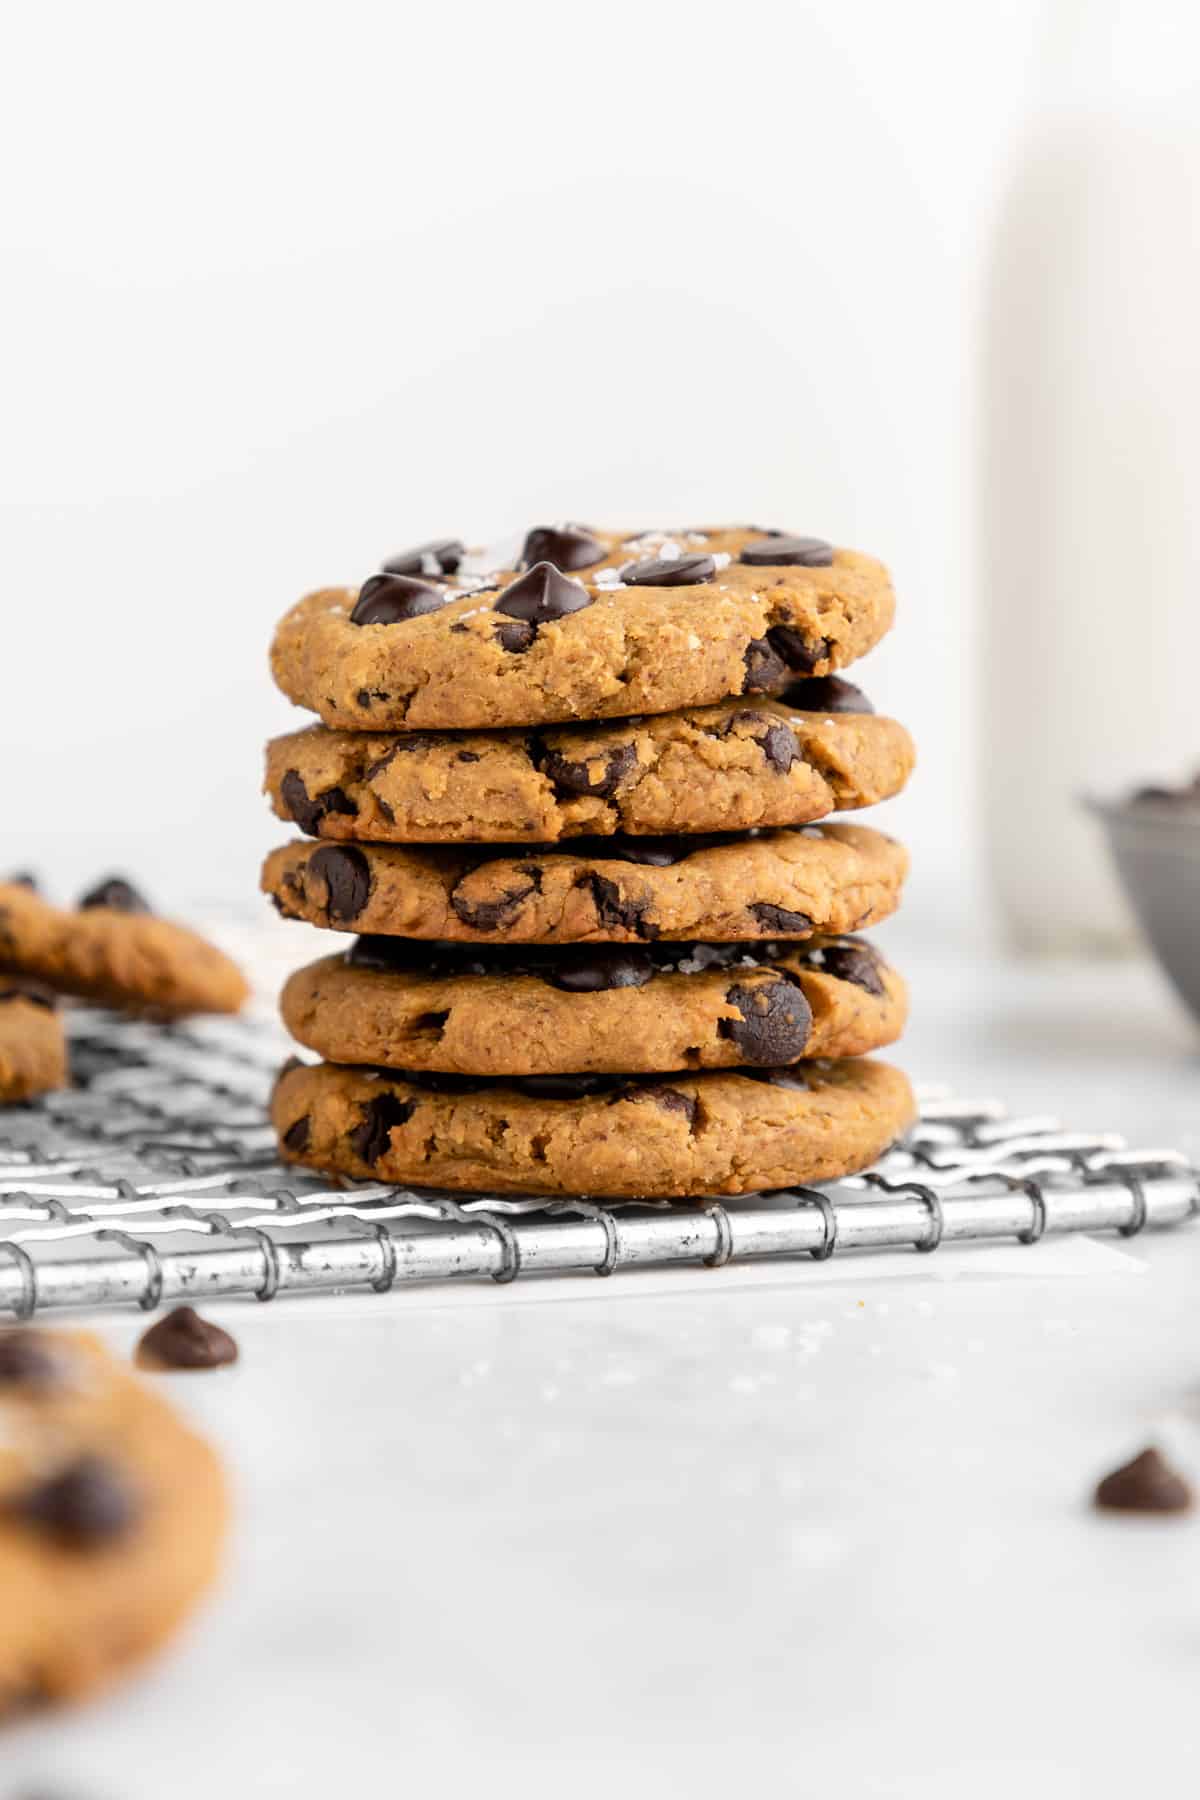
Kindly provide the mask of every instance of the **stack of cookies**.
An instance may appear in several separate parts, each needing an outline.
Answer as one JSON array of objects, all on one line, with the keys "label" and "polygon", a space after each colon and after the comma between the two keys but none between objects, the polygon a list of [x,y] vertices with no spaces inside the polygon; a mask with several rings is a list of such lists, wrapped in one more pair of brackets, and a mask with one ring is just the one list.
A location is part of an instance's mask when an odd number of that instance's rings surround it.
[{"label": "stack of cookies", "polygon": [[897,1038],[907,1011],[903,982],[859,932],[898,905],[908,858],[894,840],[862,825],[815,823],[898,793],[914,763],[910,736],[834,673],[870,649],[892,624],[889,576],[871,557],[754,526],[619,535],[572,526],[534,528],[513,554],[488,557],[445,539],[392,558],[358,590],[326,589],[304,598],[280,623],[271,657],[277,684],[322,721],[268,745],[266,788],[276,813],[306,834],[268,856],[262,882],[281,914],[356,937],[291,977],[281,998],[285,1024],[322,1062],[290,1062],[276,1088],[272,1114],[285,1158],[331,1171],[409,1185],[555,1196],[681,1197],[752,1192],[836,1177],[868,1165],[911,1123],[914,1101],[903,1074],[863,1055]]}]

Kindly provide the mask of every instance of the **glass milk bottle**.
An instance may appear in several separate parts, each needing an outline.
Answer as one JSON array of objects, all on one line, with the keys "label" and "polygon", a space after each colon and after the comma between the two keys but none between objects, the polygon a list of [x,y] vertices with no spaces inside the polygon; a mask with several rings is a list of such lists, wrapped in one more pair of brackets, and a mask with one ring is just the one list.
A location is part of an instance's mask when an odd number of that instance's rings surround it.
[{"label": "glass milk bottle", "polygon": [[985,820],[993,881],[1010,935],[1028,947],[1120,948],[1133,934],[1098,835],[1077,802],[1084,791],[1111,793],[1200,765],[1200,80],[1200,15],[1170,0],[1139,3],[1060,5],[1055,10],[1040,100],[1002,212],[990,275],[985,338],[981,512],[984,559],[983,683]]}]

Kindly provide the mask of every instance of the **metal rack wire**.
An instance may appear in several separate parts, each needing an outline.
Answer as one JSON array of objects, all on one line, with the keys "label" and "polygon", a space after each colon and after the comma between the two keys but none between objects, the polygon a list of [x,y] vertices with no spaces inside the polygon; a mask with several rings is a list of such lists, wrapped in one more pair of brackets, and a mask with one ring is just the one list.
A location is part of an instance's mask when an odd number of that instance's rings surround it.
[{"label": "metal rack wire", "polygon": [[290,1046],[271,1020],[204,1020],[170,1028],[82,1012],[72,1018],[73,1089],[0,1114],[0,1309],[24,1318],[40,1310],[135,1304],[147,1310],[172,1301],[372,1288],[382,1294],[413,1282],[587,1272],[605,1276],[645,1264],[722,1264],[745,1259],[814,1257],[904,1245],[925,1253],[951,1242],[1016,1238],[1030,1245],[1046,1234],[1110,1231],[1126,1234],[1178,1224],[1200,1211],[1200,1174],[1174,1150],[1132,1150],[1113,1134],[1064,1131],[1054,1117],[1009,1118],[999,1103],[962,1101],[928,1090],[918,1125],[870,1173],[840,1182],[730,1201],[636,1204],[462,1196],[324,1178],[279,1162],[264,1109],[271,1082]]}]

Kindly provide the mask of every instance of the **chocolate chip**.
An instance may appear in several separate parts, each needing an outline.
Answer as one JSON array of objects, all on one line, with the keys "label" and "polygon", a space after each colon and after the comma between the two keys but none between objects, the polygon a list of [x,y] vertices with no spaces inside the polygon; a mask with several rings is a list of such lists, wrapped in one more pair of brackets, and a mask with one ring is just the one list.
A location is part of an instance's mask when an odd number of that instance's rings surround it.
[{"label": "chocolate chip", "polygon": [[137,1521],[142,1507],[124,1476],[111,1462],[97,1455],[87,1455],[15,1498],[14,1509],[20,1518],[67,1548],[85,1550],[123,1537]]},{"label": "chocolate chip", "polygon": [[452,574],[457,571],[466,552],[466,545],[458,539],[434,540],[388,558],[381,566],[385,574],[412,575],[430,575],[439,572]]},{"label": "chocolate chip", "polygon": [[559,794],[578,795],[608,799],[612,798],[623,779],[637,765],[637,751],[634,745],[624,745],[607,752],[602,758],[585,761],[571,761],[559,750],[543,750],[539,765]]},{"label": "chocolate chip", "polygon": [[622,571],[621,580],[625,586],[648,586],[666,588],[695,585],[711,581],[716,573],[716,563],[711,555],[691,555],[672,559],[648,559]]},{"label": "chocolate chip", "polygon": [[364,688],[357,691],[356,702],[360,708],[369,709],[374,701],[386,702],[390,697],[389,692],[382,690],[368,690]]},{"label": "chocolate chip", "polygon": [[612,1078],[604,1075],[570,1074],[525,1076],[511,1084],[528,1097],[540,1099],[574,1099],[583,1098],[608,1089],[612,1086]]},{"label": "chocolate chip", "polygon": [[326,912],[331,921],[349,923],[361,914],[369,898],[371,883],[370,868],[366,857],[358,847],[325,845],[311,854],[306,865],[307,872],[323,880],[327,888]]},{"label": "chocolate chip", "polygon": [[782,703],[797,711],[826,714],[846,713],[874,714],[874,707],[864,693],[857,687],[839,677],[830,675],[805,679],[790,684],[778,697]]},{"label": "chocolate chip", "polygon": [[37,1331],[16,1328],[0,1332],[0,1387],[21,1386],[40,1391],[52,1390],[61,1385],[64,1377],[64,1362],[61,1352]]},{"label": "chocolate chip", "polygon": [[1094,1503],[1097,1508],[1148,1513],[1177,1513],[1189,1510],[1193,1503],[1193,1492],[1185,1478],[1169,1464],[1156,1448],[1149,1447],[1131,1461],[1112,1472],[1099,1483],[1094,1493]]},{"label": "chocolate chip", "polygon": [[747,909],[753,918],[768,931],[784,934],[791,933],[804,936],[813,929],[814,921],[803,913],[787,910],[771,903],[753,903]]},{"label": "chocolate chip", "polygon": [[[494,611],[527,627],[535,634],[541,625],[558,620],[592,605],[592,597],[583,585],[562,575],[551,562],[543,560],[537,563],[524,575],[504,590],[494,607]],[[522,650],[533,640],[520,633],[523,641],[517,643],[509,627],[500,625],[497,635],[504,648]]]},{"label": "chocolate chip", "polygon": [[376,935],[365,935],[357,937],[344,956],[347,966],[387,972],[396,971],[408,972],[420,967],[420,951],[435,952],[443,948],[441,944],[415,944],[408,939]]},{"label": "chocolate chip", "polygon": [[415,1111],[415,1102],[400,1100],[392,1093],[382,1093],[369,1102],[364,1109],[362,1122],[348,1134],[348,1142],[355,1153],[365,1162],[372,1165],[390,1148],[390,1134],[392,1129],[405,1123]]},{"label": "chocolate chip", "polygon": [[794,982],[784,978],[771,982],[736,984],[729,989],[726,998],[741,1014],[740,1019],[722,1019],[719,1025],[719,1034],[732,1040],[748,1064],[762,1066],[774,1066],[792,1061],[803,1054],[811,1031],[812,1012],[802,992]]},{"label": "chocolate chip", "polygon": [[299,772],[293,769],[285,773],[280,784],[281,796],[291,817],[307,835],[318,836],[321,822],[331,814],[357,816],[357,807],[340,786],[331,787],[316,797],[310,797],[305,782]]},{"label": "chocolate chip", "polygon": [[399,574],[376,574],[363,584],[349,621],[360,626],[375,624],[389,625],[408,621],[439,610],[453,597],[449,591],[409,575]]},{"label": "chocolate chip", "polygon": [[306,1114],[301,1116],[287,1129],[282,1138],[283,1145],[290,1151],[298,1155],[308,1150],[311,1139],[311,1117]]},{"label": "chocolate chip", "polygon": [[566,525],[559,527],[535,527],[528,532],[521,552],[520,565],[524,570],[544,561],[565,572],[588,568],[604,560],[606,553],[605,546],[585,528],[577,525]]},{"label": "chocolate chip", "polygon": [[[711,838],[677,838],[617,839],[607,842],[603,840],[591,854],[612,860],[617,860],[643,866],[663,867],[672,866],[706,844],[712,842]],[[577,852],[587,854],[582,849],[583,840],[577,840],[570,848]]]},{"label": "chocolate chip", "polygon": [[152,910],[139,892],[127,881],[119,877],[109,877],[87,892],[78,902],[79,910],[86,910],[102,908],[132,914],[148,914]]},{"label": "chocolate chip", "polygon": [[791,728],[780,722],[772,725],[758,741],[767,762],[779,773],[787,773],[793,762],[801,755],[799,742]]},{"label": "chocolate chip", "polygon": [[848,939],[844,941],[824,944],[819,951],[820,966],[827,974],[858,986],[878,997],[885,997],[886,990],[881,971],[881,959],[871,946],[860,940]]},{"label": "chocolate chip", "polygon": [[599,925],[606,929],[630,930],[643,939],[656,939],[659,934],[659,927],[645,918],[648,902],[623,897],[619,888],[614,882],[593,872],[580,877],[575,885],[590,888]]},{"label": "chocolate chip", "polygon": [[531,646],[536,637],[536,626],[522,621],[498,622],[495,631],[495,639],[506,652],[513,654],[521,654]]},{"label": "chocolate chip", "polygon": [[550,985],[567,993],[587,993],[626,988],[641,988],[653,978],[654,966],[649,952],[638,948],[615,948],[611,950],[596,948],[573,953],[563,950],[535,972]]},{"label": "chocolate chip", "polygon": [[523,904],[531,895],[541,890],[541,872],[535,867],[524,866],[517,869],[516,873],[526,878],[522,887],[507,890],[497,901],[484,900],[474,901],[458,892],[458,887],[467,876],[460,878],[460,882],[450,893],[450,904],[457,917],[470,928],[485,931],[495,930],[512,923]]},{"label": "chocolate chip", "polygon": [[144,1333],[138,1345],[138,1359],[178,1369],[207,1369],[231,1364],[238,1359],[238,1347],[232,1336],[220,1327],[202,1317],[192,1307],[184,1305],[175,1308]]},{"label": "chocolate chip", "polygon": [[33,982],[6,980],[0,988],[0,1003],[20,1001],[37,1006],[49,1011],[57,1011],[58,999],[53,993],[38,987]]},{"label": "chocolate chip", "polygon": [[778,625],[767,632],[768,641],[791,670],[809,674],[819,661],[827,660],[831,651],[829,640],[820,637],[811,645],[796,628]]},{"label": "chocolate chip", "polygon": [[461,751],[457,753],[456,759],[459,763],[470,764],[474,764],[479,763],[481,759],[478,754],[468,751]]},{"label": "chocolate chip", "polygon": [[753,541],[743,547],[738,560],[750,566],[803,566],[812,567],[829,566],[833,561],[833,547],[822,539],[810,537],[773,535]]},{"label": "chocolate chip", "polygon": [[745,672],[742,693],[768,692],[777,688],[783,681],[787,673],[787,666],[765,637],[749,641],[744,654]]},{"label": "chocolate chip", "polygon": [[681,1113],[687,1118],[689,1130],[694,1129],[699,1113],[699,1103],[695,1097],[686,1095],[671,1087],[656,1083],[630,1093],[629,1097],[644,1097],[665,1111]]}]

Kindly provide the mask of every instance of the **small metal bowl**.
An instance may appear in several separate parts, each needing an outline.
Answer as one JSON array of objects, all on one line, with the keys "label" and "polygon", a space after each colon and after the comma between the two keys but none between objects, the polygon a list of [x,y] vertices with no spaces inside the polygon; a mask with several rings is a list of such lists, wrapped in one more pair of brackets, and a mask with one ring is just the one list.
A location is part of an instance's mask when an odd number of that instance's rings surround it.
[{"label": "small metal bowl", "polygon": [[1091,798],[1085,803],[1102,823],[1123,888],[1163,970],[1194,1017],[1200,1022],[1200,806],[1158,801],[1105,801]]}]

